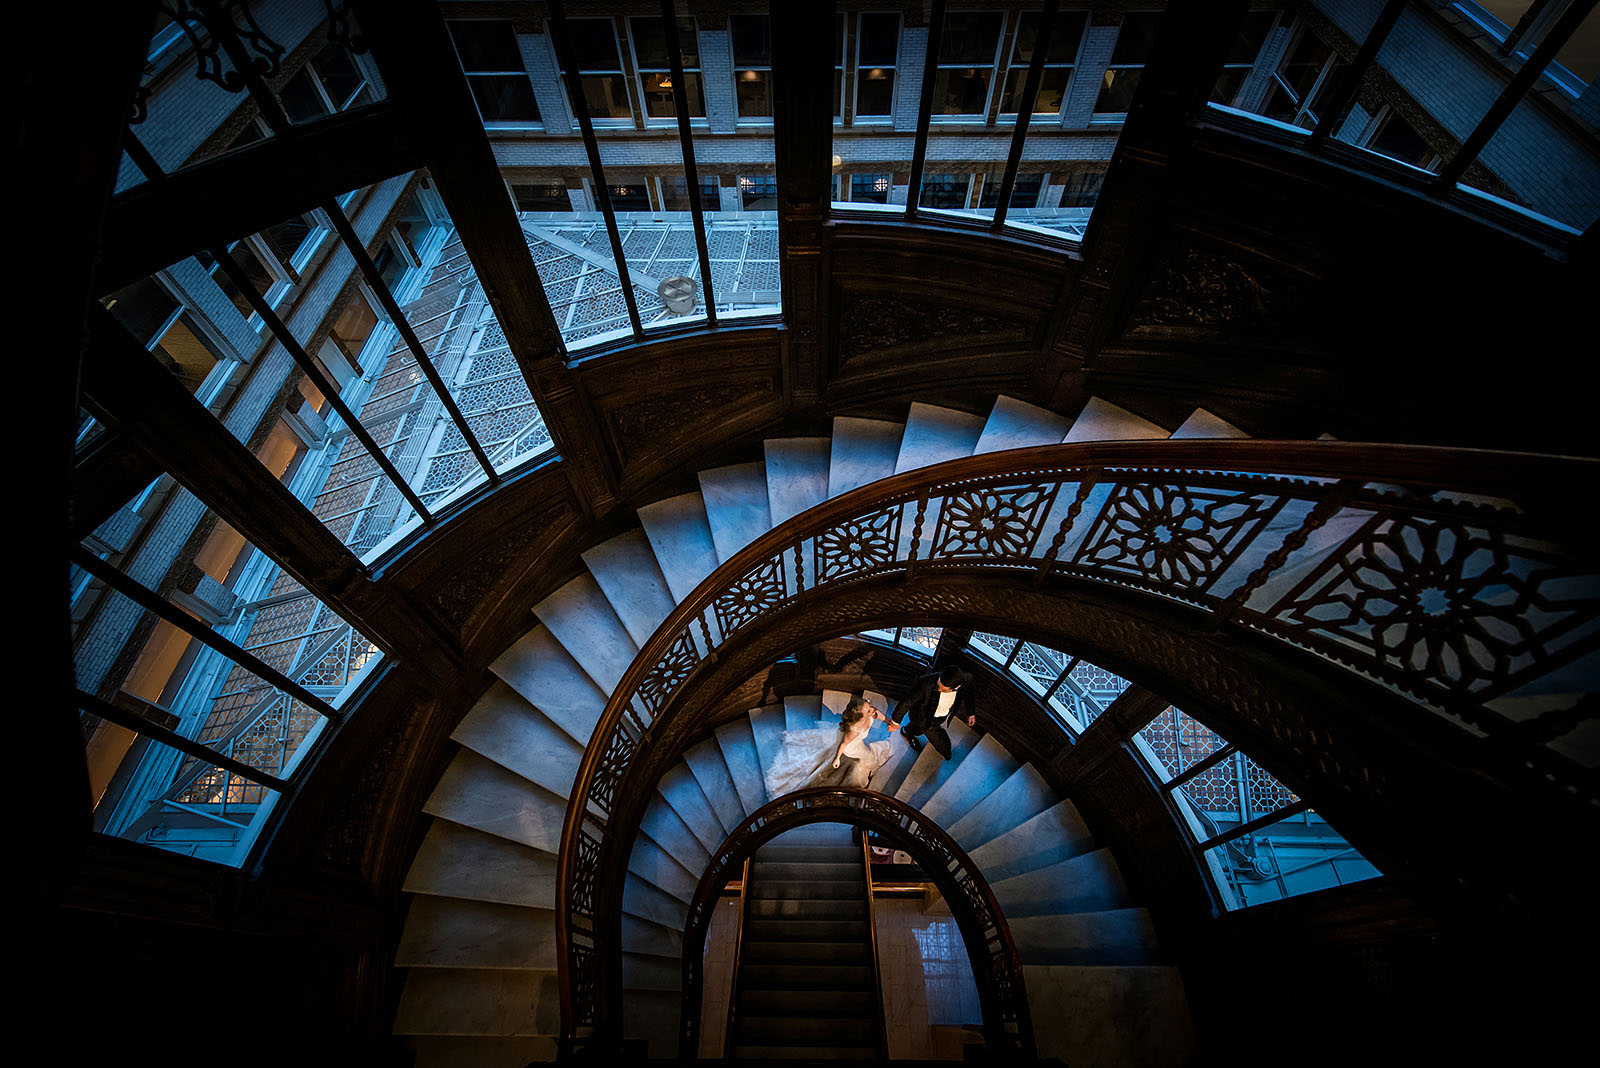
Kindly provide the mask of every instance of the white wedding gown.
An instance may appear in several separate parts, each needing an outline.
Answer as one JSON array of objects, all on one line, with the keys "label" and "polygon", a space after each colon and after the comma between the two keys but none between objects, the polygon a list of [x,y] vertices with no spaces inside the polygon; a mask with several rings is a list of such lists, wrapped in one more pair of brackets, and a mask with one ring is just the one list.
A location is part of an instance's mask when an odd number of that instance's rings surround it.
[{"label": "white wedding gown", "polygon": [[766,770],[764,776],[768,794],[774,798],[807,786],[842,786],[868,788],[872,775],[890,758],[892,751],[890,740],[866,742],[863,735],[846,743],[837,770],[831,766],[840,738],[840,730],[831,726],[783,732],[781,749],[772,767]]}]

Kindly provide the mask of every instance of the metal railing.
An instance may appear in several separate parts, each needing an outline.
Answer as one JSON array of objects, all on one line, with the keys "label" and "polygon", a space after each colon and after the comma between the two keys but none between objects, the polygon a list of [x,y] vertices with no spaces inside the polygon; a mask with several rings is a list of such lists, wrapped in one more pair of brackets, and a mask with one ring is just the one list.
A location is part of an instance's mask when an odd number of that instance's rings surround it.
[{"label": "metal railing", "polygon": [[[979,994],[985,1040],[990,1051],[1033,1057],[1034,1043],[1021,963],[1000,907],[982,873],[953,839],[933,820],[903,802],[871,790],[817,786],[781,796],[756,811],[728,835],[702,875],[685,918],[679,1059],[698,1058],[704,944],[712,913],[730,871],[746,862],[765,842],[795,827],[814,822],[848,823],[884,834],[908,852],[941,892],[961,932]],[[880,1023],[878,1040],[883,1054],[884,1031]],[[874,933],[874,979],[878,979]],[[880,990],[877,1006],[881,1022],[882,998]],[[868,871],[869,925],[871,885]]]},{"label": "metal railing", "polygon": [[596,726],[568,802],[559,861],[558,956],[571,981],[563,984],[563,1034],[590,1028],[621,998],[614,967],[601,961],[595,934],[612,892],[599,876],[625,864],[633,829],[612,817],[639,790],[627,777],[676,712],[675,696],[718,659],[718,649],[769,614],[800,607],[832,586],[954,568],[1043,581],[1056,575],[1130,590],[1207,611],[1211,627],[1237,626],[1387,687],[1472,733],[1499,741],[1554,782],[1585,796],[1594,791],[1580,765],[1544,744],[1571,726],[1560,714],[1521,720],[1488,704],[1600,647],[1600,566],[1566,496],[1597,481],[1600,461],[1429,447],[1326,442],[1188,441],[1063,444],[969,457],[883,479],[825,502],[759,537],[712,573],[663,622],[619,682]]}]

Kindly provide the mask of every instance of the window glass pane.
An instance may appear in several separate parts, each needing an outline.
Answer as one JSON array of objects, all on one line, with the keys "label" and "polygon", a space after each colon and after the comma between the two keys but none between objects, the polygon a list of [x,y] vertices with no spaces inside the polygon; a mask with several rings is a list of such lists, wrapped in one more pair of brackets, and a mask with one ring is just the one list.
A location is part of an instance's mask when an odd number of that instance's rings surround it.
[{"label": "window glass pane", "polygon": [[982,652],[1003,664],[1017,643],[1017,639],[1009,636],[985,632],[974,632],[972,636],[972,644]]},{"label": "window glass pane", "polygon": [[[401,310],[422,348],[464,415],[467,425],[497,470],[506,470],[547,449],[551,439],[477,276],[442,205],[425,177],[410,192],[430,225],[413,224],[409,239],[421,248],[423,266],[410,269],[406,278],[413,279]],[[363,361],[370,360],[371,392],[359,415],[427,506],[442,507],[448,500],[488,479],[463,435],[417,367],[415,355],[395,330],[386,330],[363,346]],[[406,502],[385,497],[364,505],[360,552],[370,551],[412,515]],[[345,495],[345,507],[354,504],[345,479],[329,479],[324,495]]]},{"label": "window glass pane", "polygon": [[1024,643],[1013,661],[1013,669],[1029,681],[1038,692],[1043,693],[1055,682],[1070,660],[1065,654],[1034,643]]},{"label": "window glass pane", "polygon": [[943,631],[941,627],[903,627],[900,634],[900,641],[905,644],[915,645],[930,652],[936,651]]},{"label": "window glass pane", "polygon": [[524,64],[510,20],[448,20],[446,24],[465,72],[504,72],[521,70]]},{"label": "window glass pane", "polygon": [[966,208],[970,184],[970,176],[951,174],[925,174],[923,178],[919,206],[926,208],[936,208],[960,210]]},{"label": "window glass pane", "polygon": [[148,346],[171,323],[181,307],[180,302],[164,287],[153,278],[143,279],[104,298],[101,303],[140,343]]},{"label": "window glass pane", "polygon": [[292,122],[300,124],[371,103],[383,97],[383,88],[369,57],[356,55],[330,37],[279,91],[279,99]]},{"label": "window glass pane", "polygon": [[738,113],[741,118],[770,118],[772,114],[771,49],[770,19],[765,15],[730,15],[729,22],[735,69],[734,74]]},{"label": "window glass pane", "polygon": [[183,752],[106,721],[85,715],[86,755],[92,768],[103,762],[109,764],[117,778],[95,797],[95,830],[178,854],[234,867],[243,865],[266,816],[276,804],[278,793],[215,766],[204,767]]},{"label": "window glass pane", "polygon": [[570,212],[575,210],[570,193],[565,182],[558,179],[532,183],[512,183],[514,201],[519,212]]},{"label": "window glass pane", "polygon": [[864,67],[894,67],[897,62],[899,27],[900,20],[899,15],[890,13],[863,13],[859,20],[858,63]]},{"label": "window glass pane", "polygon": [[465,74],[485,123],[539,123],[539,110],[514,28],[509,20],[449,20],[446,24],[449,29]]},{"label": "window glass pane", "polygon": [[1094,110],[1098,113],[1124,113],[1128,110],[1137,88],[1142,69],[1147,59],[1159,28],[1161,12],[1134,12],[1124,16]]},{"label": "window glass pane", "polygon": [[849,176],[850,202],[857,203],[862,202],[884,204],[888,203],[891,187],[891,176],[887,174],[857,174]]},{"label": "window glass pane", "polygon": [[580,70],[620,70],[621,66],[614,25],[610,18],[568,18],[567,23],[572,49]]},{"label": "window glass pane", "polygon": [[1369,879],[1382,874],[1314,811],[1307,810],[1275,823],[1254,834],[1243,836],[1206,851],[1213,870],[1221,872],[1226,881],[1228,908],[1240,908]]},{"label": "window glass pane", "polygon": [[[652,118],[676,118],[676,101],[664,25],[660,17],[635,17],[628,20],[646,115]],[[697,33],[694,19],[679,18],[677,22],[677,34],[684,73],[686,99],[691,117],[703,118],[706,112],[700,75]]]},{"label": "window glass pane", "polygon": [[[379,654],[375,647],[183,488],[162,477],[99,525],[82,547],[335,707],[344,703],[353,685]],[[322,716],[293,695],[76,568],[73,575],[74,672],[80,689],[273,776],[286,777],[303,745],[321,730]],[[91,784],[97,802],[97,829],[140,840],[170,811],[198,804],[215,816],[231,801],[260,801],[262,789],[238,779],[239,791],[225,800],[197,792],[204,763],[143,739],[125,728],[85,716]]]},{"label": "window glass pane", "polygon": [[855,78],[855,117],[887,117],[892,114],[894,89],[898,58],[898,41],[900,30],[900,18],[897,14],[865,13],[859,17],[857,35],[857,68]]},{"label": "window glass pane", "polygon": [[1223,747],[1228,743],[1209,728],[1174,707],[1169,707],[1137,733],[1143,741],[1163,782],[1168,782]]},{"label": "window glass pane", "polygon": [[771,67],[771,42],[770,21],[767,15],[746,15],[734,14],[729,17],[730,36],[735,67]]},{"label": "window glass pane", "polygon": [[1107,706],[1128,687],[1128,682],[1107,670],[1086,662],[1081,662],[1074,668],[1070,679],[1087,694],[1100,703],[1102,707]]},{"label": "window glass pane", "polygon": [[[665,210],[687,212],[691,210],[688,186],[684,178],[679,177],[669,180],[664,180],[662,186]],[[719,184],[716,178],[702,178],[700,196],[703,209],[708,212],[718,210],[720,198]],[[684,259],[679,253],[683,251],[681,245],[674,245],[669,251],[668,259]],[[690,258],[697,258],[697,250],[692,250],[693,254]]]},{"label": "window glass pane", "polygon": [[1600,8],[1596,8],[1584,18],[1575,32],[1558,51],[1555,61],[1564,70],[1560,73],[1571,74],[1570,87],[1576,96],[1582,94],[1584,88],[1593,84],[1600,75]]},{"label": "window glass pane", "polygon": [[525,75],[473,75],[468,80],[481,116],[485,122],[540,122],[540,114],[532,89]]},{"label": "window glass pane", "polygon": [[993,65],[1003,19],[1000,13],[953,12],[946,14],[941,37],[939,60],[940,64]]}]

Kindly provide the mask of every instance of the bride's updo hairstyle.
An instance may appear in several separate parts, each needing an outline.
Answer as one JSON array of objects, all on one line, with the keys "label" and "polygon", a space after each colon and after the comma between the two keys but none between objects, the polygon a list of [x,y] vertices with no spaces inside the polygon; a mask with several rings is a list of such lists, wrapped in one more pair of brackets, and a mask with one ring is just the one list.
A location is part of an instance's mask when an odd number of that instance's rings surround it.
[{"label": "bride's updo hairstyle", "polygon": [[841,715],[840,728],[841,732],[847,732],[860,721],[869,717],[867,700],[862,696],[854,696]]}]

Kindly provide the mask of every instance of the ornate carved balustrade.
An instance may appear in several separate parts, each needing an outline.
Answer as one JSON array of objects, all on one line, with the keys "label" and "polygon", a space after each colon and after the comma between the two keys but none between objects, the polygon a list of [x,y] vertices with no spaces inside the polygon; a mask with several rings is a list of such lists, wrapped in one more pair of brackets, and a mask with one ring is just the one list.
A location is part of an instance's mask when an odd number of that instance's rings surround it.
[{"label": "ornate carved balustrade", "polygon": [[[1597,483],[1600,461],[1437,448],[1328,442],[1156,441],[1050,446],[970,457],[899,475],[834,498],[763,535],[713,572],[659,627],[616,688],[593,734],[569,800],[561,850],[558,938],[570,982],[564,983],[563,1030],[569,1038],[608,1019],[621,999],[617,968],[596,943],[614,893],[600,873],[620,871],[633,842],[630,771],[658,744],[678,709],[673,699],[764,614],[798,609],[844,584],[951,569],[1103,584],[1203,610],[1212,628],[1237,627],[1387,688],[1472,734],[1492,737],[1547,778],[1588,800],[1595,790],[1582,766],[1546,743],[1570,730],[1583,705],[1533,718],[1503,703],[1532,682],[1568,670],[1600,645],[1600,567],[1594,542],[1581,530],[1568,496]],[[1554,692],[1583,689],[1561,679]]]},{"label": "ornate carved balustrade", "polygon": [[963,850],[938,824],[899,800],[867,790],[822,787],[795,791],[761,807],[727,837],[701,878],[689,907],[684,938],[682,998],[679,1057],[685,1061],[698,1058],[704,943],[711,916],[730,874],[768,840],[799,825],[815,822],[842,822],[878,831],[906,850],[940,890],[960,929],[979,994],[985,1039],[989,1050],[1032,1058],[1034,1044],[1021,964],[1003,914],[985,879]]}]

